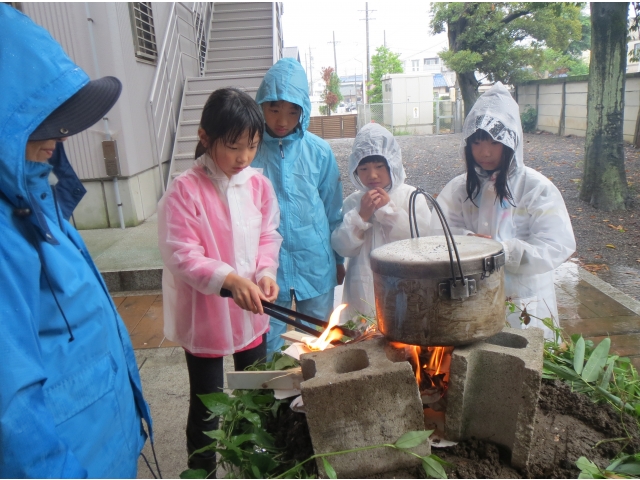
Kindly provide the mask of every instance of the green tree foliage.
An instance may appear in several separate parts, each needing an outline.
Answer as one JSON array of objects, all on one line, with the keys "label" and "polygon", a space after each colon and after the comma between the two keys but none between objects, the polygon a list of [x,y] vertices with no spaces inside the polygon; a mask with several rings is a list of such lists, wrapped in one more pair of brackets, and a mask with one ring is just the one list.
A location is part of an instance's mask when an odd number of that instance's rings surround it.
[{"label": "green tree foliage", "polygon": [[371,76],[372,80],[369,84],[369,88],[372,86],[368,93],[369,103],[382,103],[382,78],[385,74],[392,73],[403,73],[403,68],[399,54],[394,53],[383,45],[376,49],[376,54],[372,56],[371,60],[372,70]]},{"label": "green tree foliage", "polygon": [[546,48],[552,48],[560,52],[566,53],[572,41],[582,40],[583,23],[580,18],[580,6],[575,3],[547,3],[523,2],[487,3],[481,2],[447,3],[434,2],[431,9],[432,17],[430,25],[433,33],[448,32],[449,50],[439,54],[446,65],[456,72],[467,114],[477,99],[479,83],[475,76],[476,70],[490,81],[511,83],[535,77],[527,67],[537,62],[542,65],[541,57]]},{"label": "green tree foliage", "polygon": [[322,77],[325,82],[325,88],[321,95],[321,98],[325,104],[325,105],[320,106],[320,113],[323,115],[331,115],[331,111],[335,112],[339,103],[344,99],[340,91],[340,79],[335,73],[333,67],[322,68]]}]

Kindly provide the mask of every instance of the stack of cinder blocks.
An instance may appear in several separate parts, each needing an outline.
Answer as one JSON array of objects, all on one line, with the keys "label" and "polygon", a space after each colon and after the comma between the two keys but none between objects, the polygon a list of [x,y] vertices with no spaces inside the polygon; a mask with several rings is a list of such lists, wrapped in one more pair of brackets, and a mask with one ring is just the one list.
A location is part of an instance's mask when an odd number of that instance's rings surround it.
[{"label": "stack of cinder blocks", "polygon": [[[417,384],[410,364],[406,361],[395,363],[389,360],[385,352],[386,340],[376,339],[351,345],[338,347],[320,352],[303,355],[301,359],[303,378],[301,385],[302,396],[307,414],[307,420],[315,454],[334,452],[382,444],[392,444],[408,431],[424,430],[424,415]],[[333,456],[328,459],[339,478],[363,478],[420,465],[420,458],[391,448],[380,448]],[[419,455],[430,455],[430,445],[428,441],[412,450]],[[320,460],[318,464],[321,473],[325,471]]]}]

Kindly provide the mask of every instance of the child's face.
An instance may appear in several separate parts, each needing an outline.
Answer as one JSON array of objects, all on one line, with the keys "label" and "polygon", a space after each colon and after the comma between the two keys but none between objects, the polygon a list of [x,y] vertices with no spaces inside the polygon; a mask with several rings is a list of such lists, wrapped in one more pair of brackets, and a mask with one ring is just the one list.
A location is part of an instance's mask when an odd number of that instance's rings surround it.
[{"label": "child's face", "polygon": [[283,137],[292,132],[299,122],[301,111],[299,106],[290,102],[284,101],[279,101],[272,104],[269,102],[262,103],[263,113],[267,127],[278,137]]},{"label": "child's face", "polygon": [[476,163],[485,170],[490,171],[498,169],[501,163],[503,151],[503,144],[494,140],[474,140],[471,145],[471,152]]},{"label": "child's face", "polygon": [[382,162],[370,162],[358,166],[356,169],[356,174],[364,186],[370,190],[377,188],[385,188],[391,184],[391,178],[386,163]]},{"label": "child's face", "polygon": [[[228,178],[239,173],[251,164],[257,152],[257,148],[259,143],[259,135],[256,133],[253,139],[249,139],[249,133],[245,132],[232,144],[226,144],[221,141],[216,142],[212,147],[205,147],[216,164],[225,174]],[[202,135],[207,136],[203,129],[199,129],[199,135],[204,145],[208,145],[208,139],[203,139]]]}]

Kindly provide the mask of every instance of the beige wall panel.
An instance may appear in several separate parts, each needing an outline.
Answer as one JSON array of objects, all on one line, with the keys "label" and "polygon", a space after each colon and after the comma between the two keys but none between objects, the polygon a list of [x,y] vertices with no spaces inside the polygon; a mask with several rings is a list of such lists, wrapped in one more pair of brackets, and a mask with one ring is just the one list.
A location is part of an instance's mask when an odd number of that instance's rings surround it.
[{"label": "beige wall panel", "polygon": [[583,136],[585,135],[587,124],[587,120],[585,116],[581,117],[567,117],[565,120],[565,134],[568,129],[581,131]]},{"label": "beige wall panel", "polygon": [[539,116],[552,116],[559,117],[561,110],[561,104],[540,104],[538,108],[538,112]]},{"label": "beige wall panel", "polygon": [[538,102],[539,105],[560,105],[562,101],[562,94],[550,93],[542,93],[542,90]]},{"label": "beige wall panel", "polygon": [[551,95],[556,94],[561,95],[562,93],[563,87],[562,89],[562,84],[542,84],[541,83],[539,93],[540,91],[540,96],[545,95]]},{"label": "beige wall panel", "polygon": [[565,118],[574,117],[579,117],[586,118],[587,114],[587,110],[586,105],[565,105]]},{"label": "beige wall panel", "polygon": [[566,85],[566,93],[587,93],[588,89],[588,82],[584,81],[585,82],[567,82]]},{"label": "beige wall panel", "polygon": [[571,105],[576,105],[583,106],[586,110],[587,100],[587,93],[567,93],[565,99],[566,106]]}]

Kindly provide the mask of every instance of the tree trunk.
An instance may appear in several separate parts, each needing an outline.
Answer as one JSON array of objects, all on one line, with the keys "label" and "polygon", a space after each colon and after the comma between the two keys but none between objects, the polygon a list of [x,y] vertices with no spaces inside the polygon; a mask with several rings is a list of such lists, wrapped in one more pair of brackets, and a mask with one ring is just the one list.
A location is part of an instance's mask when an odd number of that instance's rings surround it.
[{"label": "tree trunk", "polygon": [[625,204],[629,197],[625,171],[623,141],[623,122],[627,43],[627,22],[628,2],[617,3],[593,2],[591,6],[591,21],[592,29],[590,70],[588,88],[587,113],[587,127],[585,143],[585,158],[583,179],[580,194],[581,199],[588,202],[596,208],[608,211],[626,208]]},{"label": "tree trunk", "polygon": [[[479,84],[476,79],[474,71],[461,73],[456,72],[458,82],[464,105],[464,117],[466,118],[478,97],[478,88]],[[447,22],[447,32],[450,50],[457,52],[465,48],[459,44],[459,35],[465,31],[468,27],[468,16],[471,15],[476,8],[475,4],[468,3],[464,13],[454,21]]]},{"label": "tree trunk", "polygon": [[466,118],[476,101],[479,95],[478,92],[478,88],[479,84],[475,77],[475,72],[466,72],[464,73],[457,73],[457,77],[464,105],[464,117]]}]

